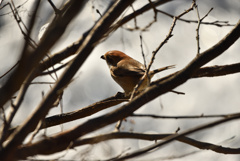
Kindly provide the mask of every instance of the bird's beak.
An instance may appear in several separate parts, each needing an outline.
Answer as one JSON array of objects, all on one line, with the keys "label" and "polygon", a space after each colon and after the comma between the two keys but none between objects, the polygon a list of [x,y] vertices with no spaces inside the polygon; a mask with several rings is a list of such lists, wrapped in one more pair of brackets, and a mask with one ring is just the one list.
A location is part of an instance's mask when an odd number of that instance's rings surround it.
[{"label": "bird's beak", "polygon": [[105,60],[105,58],[103,54],[100,58]]}]

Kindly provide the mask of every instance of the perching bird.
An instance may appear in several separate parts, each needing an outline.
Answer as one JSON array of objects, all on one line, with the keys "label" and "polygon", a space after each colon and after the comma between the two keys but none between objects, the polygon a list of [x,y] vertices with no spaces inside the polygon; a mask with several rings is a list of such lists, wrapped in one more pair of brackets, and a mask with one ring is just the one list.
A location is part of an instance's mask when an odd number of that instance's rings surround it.
[{"label": "perching bird", "polygon": [[120,51],[114,50],[110,51],[108,51],[108,52],[101,56],[101,58],[105,60],[109,67],[112,78],[122,87],[124,91],[126,96],[128,96],[131,94],[135,87],[143,77],[145,77],[144,78],[141,84],[138,89],[138,91],[142,91],[143,90],[149,85],[150,82],[149,78],[150,79],[157,73],[167,69],[173,68],[175,66],[169,66],[157,69],[149,72],[147,77],[145,73],[146,70],[144,65],[124,53]]}]

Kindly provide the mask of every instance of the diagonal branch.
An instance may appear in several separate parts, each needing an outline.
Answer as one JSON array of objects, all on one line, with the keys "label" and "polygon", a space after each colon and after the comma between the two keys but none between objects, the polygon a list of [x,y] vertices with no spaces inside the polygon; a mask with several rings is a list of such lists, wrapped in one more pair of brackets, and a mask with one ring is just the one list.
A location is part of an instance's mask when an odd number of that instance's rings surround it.
[{"label": "diagonal branch", "polygon": [[[195,127],[189,130],[187,130],[179,134],[176,134],[168,136],[165,138],[164,139],[165,141],[158,143],[157,143],[153,145],[142,149],[134,152],[125,156],[119,158],[113,161],[119,161],[128,159],[136,157],[146,153],[154,149],[164,146],[164,145],[169,143],[175,140],[177,140],[182,137],[186,135],[191,134],[198,131],[208,128],[213,127],[220,124],[230,121],[238,119],[240,119],[240,115],[233,115],[235,116],[230,116],[230,117],[219,120],[209,123]],[[239,148],[237,149],[232,149],[232,154],[239,154]],[[220,149],[221,153],[227,153],[226,151],[230,149]],[[218,147],[214,147],[217,153],[219,151]]]},{"label": "diagonal branch", "polygon": [[[127,139],[137,139],[153,141],[160,140],[165,140],[166,138],[167,137],[176,135],[178,134],[146,134],[138,133],[120,132],[113,132],[115,133],[111,133],[103,135],[88,138],[80,139],[77,140],[72,144],[71,148],[82,145],[87,144],[93,144],[112,139],[118,139],[122,138]],[[224,147],[217,145],[209,143],[198,141],[188,137],[184,136],[180,137],[175,140],[181,141],[180,142],[188,144],[197,148],[207,150],[211,150],[218,153],[229,154],[240,154],[240,148],[230,148]],[[27,147],[25,151],[30,150],[31,145],[28,149]]]}]

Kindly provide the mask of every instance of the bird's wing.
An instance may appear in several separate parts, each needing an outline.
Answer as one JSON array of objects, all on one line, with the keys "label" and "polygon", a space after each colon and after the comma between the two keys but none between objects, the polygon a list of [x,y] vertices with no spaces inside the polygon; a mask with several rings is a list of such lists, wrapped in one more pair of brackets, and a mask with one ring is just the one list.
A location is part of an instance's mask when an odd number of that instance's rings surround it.
[{"label": "bird's wing", "polygon": [[116,76],[143,76],[145,72],[144,67],[140,62],[139,64],[135,62],[135,63],[122,64],[118,64],[116,67],[112,67],[111,70],[112,73]]}]

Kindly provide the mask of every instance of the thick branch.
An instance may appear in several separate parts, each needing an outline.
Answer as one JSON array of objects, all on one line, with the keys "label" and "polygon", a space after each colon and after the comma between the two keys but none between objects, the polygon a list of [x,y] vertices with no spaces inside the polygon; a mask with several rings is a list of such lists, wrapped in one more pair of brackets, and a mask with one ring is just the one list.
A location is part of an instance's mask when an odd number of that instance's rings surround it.
[{"label": "thick branch", "polygon": [[240,63],[236,63],[234,64],[218,66],[216,65],[217,66],[205,67],[201,68],[198,70],[196,72],[193,76],[192,78],[209,77],[223,76],[231,74],[238,73],[240,72]]},{"label": "thick branch", "polygon": [[96,113],[104,109],[114,106],[123,102],[128,101],[128,99],[121,98],[119,99],[116,97],[114,96],[101,101],[100,101],[88,106],[78,110],[70,112],[52,116],[45,119],[42,125],[41,129],[58,125],[60,125],[60,124],[72,121],[86,117]]}]

